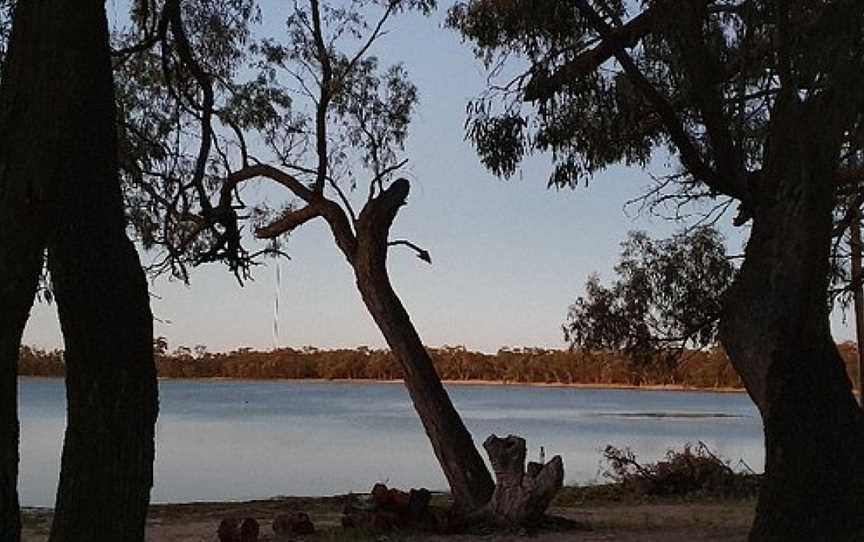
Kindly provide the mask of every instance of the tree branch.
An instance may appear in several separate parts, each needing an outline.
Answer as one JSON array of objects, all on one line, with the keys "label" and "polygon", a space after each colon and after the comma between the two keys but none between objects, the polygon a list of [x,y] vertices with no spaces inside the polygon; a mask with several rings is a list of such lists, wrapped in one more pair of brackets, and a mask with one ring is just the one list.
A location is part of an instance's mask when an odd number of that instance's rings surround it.
[{"label": "tree branch", "polygon": [[288,232],[313,219],[322,216],[322,209],[321,201],[317,201],[306,206],[296,210],[290,210],[286,212],[277,220],[265,226],[255,229],[255,236],[261,239],[271,239]]},{"label": "tree branch", "polygon": [[312,31],[318,58],[321,68],[321,78],[318,102],[316,106],[316,149],[318,157],[318,168],[314,191],[322,195],[327,174],[328,157],[327,142],[327,114],[332,94],[332,66],[328,50],[323,38],[319,4],[319,0],[310,0],[312,19]]},{"label": "tree branch", "polygon": [[220,207],[230,203],[233,189],[240,183],[258,177],[268,178],[282,185],[309,205],[299,210],[289,212],[276,222],[256,231],[257,236],[274,237],[298,226],[317,216],[322,216],[328,223],[338,246],[349,261],[353,260],[356,249],[356,237],[352,225],[343,209],[337,203],[310,189],[293,176],[277,168],[264,164],[255,164],[233,173],[227,178],[221,189]]},{"label": "tree branch", "polygon": [[643,37],[656,30],[663,19],[663,14],[659,8],[653,7],[643,12],[626,23],[621,27],[612,29],[597,46],[580,54],[575,58],[561,66],[555,73],[548,75],[538,72],[534,73],[524,89],[524,100],[532,102],[549,100],[557,92],[570,81],[584,77],[593,72],[604,63],[614,57],[618,50],[634,47]]},{"label": "tree branch", "polygon": [[220,206],[230,202],[232,190],[239,184],[245,181],[258,177],[262,177],[270,179],[284,186],[296,196],[306,202],[311,203],[320,197],[307,187],[295,177],[275,167],[265,164],[254,164],[230,174],[223,185],[221,190],[220,201]]},{"label": "tree branch", "polygon": [[593,8],[586,0],[575,0],[575,4],[605,42],[612,43],[614,50],[614,55],[628,76],[653,107],[662,120],[670,138],[679,150],[682,163],[692,175],[708,185],[712,190],[743,201],[746,197],[745,187],[739,185],[737,180],[718,176],[717,172],[707,164],[698,148],[691,138],[673,106],[644,75],[621,44],[615,42],[613,35],[614,31]]},{"label": "tree branch", "polygon": [[392,246],[401,245],[406,246],[415,251],[418,258],[426,262],[431,265],[432,264],[430,253],[426,250],[411,242],[407,240],[395,240],[387,243],[388,246]]}]

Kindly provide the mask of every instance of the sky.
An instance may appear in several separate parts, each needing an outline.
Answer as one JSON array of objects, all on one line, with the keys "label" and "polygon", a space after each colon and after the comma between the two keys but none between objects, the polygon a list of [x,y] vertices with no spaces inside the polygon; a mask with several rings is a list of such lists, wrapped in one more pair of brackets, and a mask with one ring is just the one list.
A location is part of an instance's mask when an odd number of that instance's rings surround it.
[{"label": "sky", "polygon": [[[584,292],[583,285],[591,272],[609,281],[623,240],[629,230],[641,229],[662,238],[685,226],[625,209],[625,202],[641,194],[651,179],[641,168],[614,167],[592,178],[586,185],[572,190],[547,189],[546,182],[552,165],[548,155],[529,158],[512,180],[499,180],[482,167],[470,143],[464,140],[465,105],[485,88],[487,73],[456,33],[442,26],[448,3],[444,2],[430,17],[411,15],[397,17],[373,52],[385,63],[403,62],[419,91],[419,104],[412,123],[405,156],[411,161],[403,174],[412,181],[412,191],[392,230],[392,238],[409,239],[430,251],[433,263],[429,266],[404,247],[393,247],[388,260],[392,282],[427,346],[458,345],[490,353],[504,346],[565,347],[561,329],[569,303]],[[286,246],[291,260],[269,261],[253,271],[254,280],[241,287],[224,266],[210,265],[193,271],[190,286],[163,277],[151,280],[151,303],[156,320],[155,335],[167,337],[170,347],[204,345],[211,351],[227,351],[242,347],[263,348],[312,346],[324,348],[386,345],[363,305],[350,270],[321,219],[292,232]],[[54,305],[36,304],[25,332],[24,343],[46,348],[63,347]],[[730,214],[719,222],[732,252],[739,252],[746,233],[732,227]],[[262,0],[265,33],[278,34],[282,20],[269,12],[280,0]],[[855,334],[838,312],[831,320],[836,340],[847,340]],[[650,168],[656,174],[672,171],[660,160]],[[279,300],[278,333],[274,332],[275,300]],[[277,264],[282,279],[276,287]],[[120,1],[108,6],[119,11]]]}]

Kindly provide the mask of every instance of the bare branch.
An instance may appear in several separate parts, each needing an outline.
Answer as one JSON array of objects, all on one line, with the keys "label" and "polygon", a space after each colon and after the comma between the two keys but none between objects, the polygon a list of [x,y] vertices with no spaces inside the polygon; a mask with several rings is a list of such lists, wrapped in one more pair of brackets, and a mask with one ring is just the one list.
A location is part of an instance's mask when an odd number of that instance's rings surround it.
[{"label": "bare branch", "polygon": [[406,246],[415,251],[418,258],[426,262],[431,265],[432,264],[430,253],[426,250],[411,242],[407,240],[395,240],[387,243],[388,246],[394,246],[401,245]]},{"label": "bare branch", "polygon": [[370,47],[382,34],[382,30],[383,26],[396,7],[398,2],[394,0],[390,0],[387,8],[385,12],[381,17],[367,40],[361,48],[354,55],[349,62],[342,77],[344,77],[351,72],[358,61],[363,57]]},{"label": "bare branch", "polygon": [[295,177],[275,167],[265,164],[254,164],[230,174],[221,190],[220,205],[227,204],[231,198],[231,191],[240,183],[258,177],[268,178],[284,186],[296,196],[308,203],[311,203],[320,197],[302,183]]},{"label": "bare branch", "polygon": [[317,143],[316,148],[318,156],[318,166],[317,177],[314,187],[315,192],[322,194],[327,173],[327,162],[328,158],[327,143],[327,116],[330,100],[332,96],[332,67],[329,52],[323,38],[319,4],[319,0],[310,0],[312,19],[312,28],[313,36],[316,46],[318,59],[321,66],[321,78],[319,99],[316,105],[316,137]]}]

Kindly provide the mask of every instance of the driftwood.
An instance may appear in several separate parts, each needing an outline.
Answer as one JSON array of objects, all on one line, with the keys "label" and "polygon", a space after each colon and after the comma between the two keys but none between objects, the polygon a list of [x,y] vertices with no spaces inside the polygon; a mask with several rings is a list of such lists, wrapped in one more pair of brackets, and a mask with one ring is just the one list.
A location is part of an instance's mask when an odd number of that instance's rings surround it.
[{"label": "driftwood", "polygon": [[563,484],[564,470],[561,457],[556,455],[546,463],[529,462],[526,469],[526,443],[523,438],[513,435],[501,439],[493,434],[483,444],[494,470],[496,481],[494,492],[489,502],[468,520],[480,519],[504,526],[518,526],[535,524],[540,521],[549,505]]}]

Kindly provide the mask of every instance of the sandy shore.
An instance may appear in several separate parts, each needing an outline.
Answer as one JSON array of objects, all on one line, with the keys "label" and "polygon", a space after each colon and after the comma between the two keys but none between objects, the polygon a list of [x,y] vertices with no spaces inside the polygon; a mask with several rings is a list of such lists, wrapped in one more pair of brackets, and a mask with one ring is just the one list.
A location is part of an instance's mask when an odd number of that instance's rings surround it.
[{"label": "sandy shore", "polygon": [[[573,525],[531,533],[531,539],[537,542],[587,541],[660,542],[745,541],[753,515],[754,501],[748,500],[690,502],[637,502],[633,503],[611,502],[568,502],[566,493],[553,504],[552,514],[573,521]],[[494,533],[451,535],[432,535],[404,532],[392,532],[385,535],[345,531],[340,525],[341,511],[347,497],[312,498],[286,497],[276,499],[235,503],[197,503],[152,505],[148,522],[146,541],[151,542],[209,542],[217,540],[216,530],[221,519],[228,516],[253,517],[261,523],[261,540],[275,540],[270,526],[274,515],[298,510],[307,512],[316,525],[317,534],[299,539],[314,541],[396,541],[463,542],[486,541],[513,542],[525,540],[525,533]],[[45,542],[50,528],[51,511],[44,509],[29,509],[24,512],[24,542]]]}]

